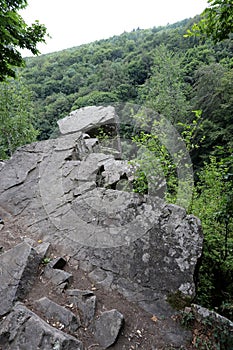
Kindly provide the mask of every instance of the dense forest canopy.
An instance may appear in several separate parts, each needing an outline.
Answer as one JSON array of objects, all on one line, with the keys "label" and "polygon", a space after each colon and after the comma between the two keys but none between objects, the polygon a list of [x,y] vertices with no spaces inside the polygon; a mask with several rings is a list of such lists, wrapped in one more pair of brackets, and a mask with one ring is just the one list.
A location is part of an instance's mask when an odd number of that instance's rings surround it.
[{"label": "dense forest canopy", "polygon": [[68,114],[71,110],[89,105],[116,102],[129,102],[148,105],[176,121],[188,121],[192,114],[190,111],[199,109],[203,110],[204,126],[204,133],[207,129],[211,137],[207,137],[199,153],[195,158],[205,157],[206,153],[212,151],[215,144],[224,146],[231,145],[232,121],[231,105],[228,101],[231,93],[233,58],[233,45],[231,39],[215,44],[210,40],[205,41],[197,37],[183,38],[186,32],[198,18],[197,18],[162,27],[143,30],[138,29],[131,32],[89,44],[55,53],[34,58],[28,58],[23,72],[23,76],[33,93],[36,118],[36,128],[40,130],[39,140],[48,138],[56,132],[56,120]]},{"label": "dense forest canopy", "polygon": [[[138,28],[122,35],[42,56],[26,59],[26,66],[21,72],[21,84],[31,96],[30,111],[30,122],[33,126],[32,135],[36,136],[35,129],[39,131],[38,140],[44,140],[57,135],[57,120],[67,115],[71,110],[90,105],[100,105],[121,102],[147,107],[159,114],[164,116],[175,126],[186,143],[191,156],[195,172],[196,185],[189,211],[201,218],[205,235],[204,252],[198,280],[197,302],[205,306],[215,308],[229,317],[233,317],[233,170],[233,142],[232,138],[233,128],[233,45],[232,34],[226,39],[215,43],[210,39],[194,36],[184,37],[187,33],[200,18],[196,17],[170,25],[143,30]],[[151,135],[138,135],[137,143],[146,143],[164,163],[164,169],[173,192],[176,185],[174,178],[175,169],[171,165],[169,155]],[[10,112],[13,119],[18,107],[12,104],[13,109],[5,108],[4,99],[0,106],[5,114]],[[9,155],[13,152],[8,142],[0,144],[5,156]],[[5,86],[1,86],[2,95],[9,103],[10,99]],[[122,131],[124,135],[135,137],[128,128]],[[145,183],[138,183],[138,191],[145,187]],[[27,121],[28,113],[24,103],[24,115]],[[151,120],[151,131],[155,126]],[[0,126],[0,131],[3,136],[4,130]],[[168,198],[172,201],[172,194]]]}]

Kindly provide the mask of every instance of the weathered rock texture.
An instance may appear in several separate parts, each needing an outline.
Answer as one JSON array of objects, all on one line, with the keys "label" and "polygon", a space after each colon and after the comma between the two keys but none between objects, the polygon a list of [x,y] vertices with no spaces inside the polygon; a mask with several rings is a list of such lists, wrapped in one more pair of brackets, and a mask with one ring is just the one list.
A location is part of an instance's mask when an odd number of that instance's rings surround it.
[{"label": "weathered rock texture", "polygon": [[42,312],[44,316],[48,319],[49,318],[53,319],[55,321],[59,322],[66,327],[67,327],[72,331],[76,331],[80,326],[81,325],[79,317],[73,313],[69,310],[63,307],[52,301],[48,298],[44,297],[34,302],[36,310]]},{"label": "weathered rock texture", "polygon": [[17,303],[9,315],[6,316],[0,323],[0,345],[4,346],[4,350],[22,349],[29,350],[41,349],[46,350],[83,350],[82,343],[77,339],[49,325],[21,303]]},{"label": "weathered rock texture", "polygon": [[[67,291],[67,302],[71,298],[72,304],[61,305],[44,296],[37,300],[33,301],[33,311],[28,308],[23,302],[26,303],[28,294],[35,281],[35,276],[38,280],[38,266],[40,263],[40,277],[43,276],[41,280],[47,280],[47,288],[54,284],[54,277],[52,273],[48,275],[47,270],[53,271],[56,275],[57,271],[69,273],[55,268],[64,268],[66,263],[65,258],[57,258],[52,260],[47,268],[42,268],[41,261],[41,255],[34,249],[26,243],[21,243],[8,251],[0,255],[1,269],[0,318],[0,349],[7,349],[11,350],[18,349],[33,350],[37,349],[66,350],[82,350],[83,346],[82,342],[78,340],[77,330],[82,326],[86,331],[89,326],[92,333],[93,341],[98,341],[101,347],[106,348],[115,343],[123,323],[123,316],[117,310],[106,312],[97,316],[95,313],[96,309],[96,297],[92,291],[82,290],[76,289]],[[51,294],[49,290],[44,290],[44,293]],[[82,314],[82,322],[80,319],[79,314]],[[74,312],[68,308],[74,308]],[[104,337],[100,339],[102,333]]]},{"label": "weathered rock texture", "polygon": [[109,310],[111,311],[107,311],[103,312],[95,322],[95,337],[100,345],[105,349],[106,349],[110,346],[115,343],[116,340],[120,330],[123,324],[124,319],[123,315],[116,310]]},{"label": "weathered rock texture", "polygon": [[9,312],[17,300],[22,300],[26,296],[32,285],[37,272],[40,261],[40,259],[36,252],[32,247],[25,243],[23,243],[0,255],[0,316],[2,316]]},{"label": "weathered rock texture", "polygon": [[109,106],[107,107],[100,107],[93,106],[91,107],[87,107],[71,112],[70,115],[58,121],[58,125],[60,130],[62,134],[66,134],[71,133],[78,131],[89,132],[93,132],[93,130],[96,130],[102,126],[104,127],[108,126],[108,128],[112,127],[115,131],[117,126],[116,119],[117,121],[117,116],[114,107]]},{"label": "weathered rock texture", "polygon": [[82,312],[82,316],[83,320],[85,326],[88,326],[90,324],[94,317],[96,308],[96,297],[93,292],[94,291],[87,290],[83,290],[75,289],[73,290],[67,290],[66,294],[67,293],[69,297],[70,302]]},{"label": "weathered rock texture", "polygon": [[[115,160],[113,147],[119,156],[120,148],[116,133],[117,123],[115,110],[111,107],[88,107],[72,113],[73,114],[59,122],[63,135],[56,139],[36,143],[20,148],[0,170],[0,216],[9,215],[20,224],[27,227],[33,239],[52,242],[67,254],[80,262],[80,266],[85,269],[94,280],[105,287],[119,290],[129,299],[137,302],[152,313],[161,314],[168,313],[170,308],[166,300],[169,295],[179,293],[185,296],[193,297],[195,292],[193,277],[197,261],[201,254],[202,240],[200,224],[197,218],[186,214],[185,210],[177,206],[166,204],[162,199],[119,190],[123,180],[130,184],[132,177],[132,170],[127,161]],[[114,130],[113,140],[105,140],[104,145],[96,139],[99,125],[108,130]],[[88,137],[87,133],[95,138]]]}]

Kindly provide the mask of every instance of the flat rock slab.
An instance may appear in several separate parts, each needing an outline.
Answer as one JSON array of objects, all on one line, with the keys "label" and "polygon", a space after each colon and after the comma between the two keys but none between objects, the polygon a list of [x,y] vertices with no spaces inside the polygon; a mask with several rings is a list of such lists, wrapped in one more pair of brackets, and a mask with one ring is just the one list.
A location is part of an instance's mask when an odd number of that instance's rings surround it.
[{"label": "flat rock slab", "polygon": [[80,320],[78,315],[76,315],[72,312],[64,307],[60,305],[59,305],[48,298],[44,297],[34,302],[35,309],[41,312],[46,318],[50,320],[57,321],[62,325],[66,327],[71,331],[76,331],[80,326],[81,325]]},{"label": "flat rock slab", "polygon": [[0,345],[5,350],[34,350],[38,349],[49,350],[83,350],[83,345],[79,340],[49,325],[34,313],[22,304],[21,303],[17,303],[10,313],[0,322]]},{"label": "flat rock slab", "polygon": [[116,116],[115,109],[111,106],[106,107],[98,106],[100,107],[92,106],[88,106],[90,107],[85,107],[71,112],[68,116],[62,119],[58,120],[58,125],[61,133],[64,134],[80,131],[84,131],[87,132],[92,129],[100,127],[102,125],[112,124],[116,124]]},{"label": "flat rock slab", "polygon": [[24,242],[6,252],[0,255],[0,267],[1,271],[0,280],[0,314],[1,316],[9,312],[15,302],[16,301],[24,298],[29,291],[34,281],[34,279],[37,273],[39,264],[41,259],[37,253],[31,246]]},{"label": "flat rock slab", "polygon": [[122,314],[118,311],[114,309],[109,311],[103,312],[95,322],[95,328],[94,335],[99,344],[105,349],[106,349],[115,343],[120,331],[122,326],[123,326],[124,318]]}]

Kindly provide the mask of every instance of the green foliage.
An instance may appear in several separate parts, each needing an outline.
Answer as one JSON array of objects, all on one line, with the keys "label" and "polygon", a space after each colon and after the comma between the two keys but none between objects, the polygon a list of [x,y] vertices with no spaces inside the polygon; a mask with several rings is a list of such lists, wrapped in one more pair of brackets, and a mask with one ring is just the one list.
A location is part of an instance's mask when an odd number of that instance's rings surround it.
[{"label": "green foliage", "polygon": [[[206,307],[217,307],[220,312],[224,312],[223,304],[228,304],[228,310],[233,304],[232,296],[233,294],[233,210],[232,206],[233,200],[233,160],[232,155],[226,158],[221,158],[218,160],[215,156],[210,157],[210,162],[205,164],[204,168],[200,171],[199,180],[195,189],[191,211],[201,219],[204,236],[204,248],[201,267],[200,267],[198,287],[197,302]],[[228,313],[225,307],[225,314],[229,314]]]},{"label": "green foliage", "polygon": [[46,265],[50,263],[52,259],[48,257],[44,257],[46,258],[43,258],[42,263],[44,265]]},{"label": "green foliage", "polygon": [[103,127],[99,127],[97,131],[97,135],[96,136],[101,143],[104,143],[106,140],[106,142],[110,141],[111,138],[112,140],[112,136],[107,133],[104,129]]},{"label": "green foliage", "polygon": [[189,152],[194,151],[192,150],[197,150],[203,142],[205,138],[205,135],[200,139],[197,140],[196,136],[198,131],[203,130],[203,123],[202,110],[192,110],[193,114],[194,112],[195,118],[191,119],[189,123],[186,123],[178,122],[176,126],[181,128],[181,139],[185,142],[186,148]]},{"label": "green foliage", "polygon": [[203,12],[201,16],[202,18],[198,23],[194,23],[191,30],[189,29],[185,35],[185,37],[194,35],[205,36],[212,38],[215,43],[223,40],[229,38],[230,34],[233,33],[233,4],[232,0],[208,0],[209,6]]},{"label": "green foliage", "polygon": [[113,103],[118,101],[117,97],[113,92],[93,91],[88,94],[84,96],[78,98],[74,103],[72,107],[72,110],[74,110],[82,107],[94,105],[108,104]]},{"label": "green foliage", "polygon": [[186,98],[185,94],[184,71],[182,67],[182,56],[169,50],[163,43],[154,50],[154,59],[152,71],[150,77],[145,84],[140,90],[141,99],[142,103],[146,105],[165,117],[169,120],[174,123],[178,121],[185,121],[189,112],[189,104]]},{"label": "green foliage", "polygon": [[207,160],[210,153],[213,152],[216,145],[226,148],[232,147],[233,119],[233,100],[232,96],[233,82],[233,69],[228,70],[226,67],[218,63],[213,63],[208,65],[204,65],[197,69],[195,73],[194,95],[193,100],[194,108],[202,110],[203,119],[202,130],[197,131],[197,137],[202,138],[205,134],[205,140],[203,140],[202,147],[196,155],[195,163],[201,163],[202,165],[203,160]]},{"label": "green foliage", "polygon": [[181,325],[189,329],[194,326],[195,316],[191,309],[192,308],[187,308],[183,311],[181,311]]},{"label": "green foliage", "polygon": [[32,108],[30,98],[30,93],[26,87],[23,84],[21,80],[8,80],[8,81],[0,83],[0,158],[5,159],[12,155],[16,148],[25,144],[36,140],[37,133],[32,124],[33,120]]},{"label": "green foliage", "polygon": [[24,9],[27,5],[27,0],[21,0],[13,1],[9,0],[0,0],[0,36],[1,40],[0,47],[0,81],[4,80],[8,77],[15,77],[15,66],[22,66],[24,62],[20,52],[19,53],[18,48],[30,50],[33,54],[38,54],[39,52],[36,46],[38,42],[45,42],[44,38],[46,33],[46,28],[37,21],[30,26],[28,26],[18,12],[19,10]]},{"label": "green foliage", "polygon": [[171,202],[175,202],[176,197],[177,181],[176,166],[173,162],[171,157],[165,145],[161,143],[161,139],[158,134],[148,134],[141,132],[139,136],[133,137],[133,142],[135,142],[139,149],[138,150],[137,158],[133,161],[131,163],[136,166],[135,179],[133,186],[135,192],[143,194],[144,193],[149,193],[150,195],[165,196],[166,199]]},{"label": "green foliage", "polygon": [[184,192],[187,184],[190,184],[190,174],[188,170],[186,173],[187,178],[182,181],[179,177],[180,172],[179,169],[183,166],[192,173],[189,163],[186,158],[188,152],[198,149],[202,140],[196,141],[196,131],[201,128],[202,118],[202,113],[198,110],[192,112],[196,115],[189,124],[179,122],[177,125],[181,131],[180,135],[175,133],[174,129],[168,121],[163,117],[158,117],[154,118],[148,111],[146,113],[140,110],[134,117],[142,127],[148,124],[147,117],[154,122],[151,128],[152,133],[147,132],[142,132],[138,135],[132,137],[133,142],[138,146],[137,156],[133,163],[138,168],[135,174],[136,178],[134,182],[134,191],[141,193],[149,193],[153,195],[158,195],[164,197],[168,202],[175,203],[177,200],[178,186],[184,186]]},{"label": "green foliage", "polygon": [[195,349],[202,350],[231,350],[233,345],[233,340],[232,331],[229,323],[223,319],[219,320],[214,314],[209,314],[209,316],[204,317],[200,317],[192,307],[184,309],[186,310],[181,313],[181,324],[185,327],[192,330],[193,335],[192,344]]},{"label": "green foliage", "polygon": [[[115,102],[128,102],[146,105],[161,113],[171,121],[188,122],[191,117],[191,109],[203,109],[197,106],[195,98],[196,92],[196,70],[213,62],[221,63],[227,73],[230,68],[233,49],[231,41],[216,45],[199,41],[193,38],[185,39],[181,36],[193,22],[186,20],[169,26],[142,30],[137,30],[107,39],[55,53],[27,59],[23,75],[34,95],[34,100],[37,117],[37,127],[41,130],[40,139],[45,139],[50,137],[56,127],[56,121],[69,113],[73,109],[93,104],[101,104]],[[57,98],[61,106],[61,95],[63,100],[63,107],[58,107],[55,100]],[[209,85],[211,90],[212,81]]]},{"label": "green foliage", "polygon": [[[148,181],[147,176],[143,170],[142,171],[142,167],[141,167],[137,169],[136,168],[135,175],[135,180],[133,180],[133,192],[141,194],[148,194]],[[135,164],[134,161],[133,164]]]},{"label": "green foliage", "polygon": [[170,305],[176,310],[182,310],[186,307],[189,306],[191,302],[191,298],[189,296],[185,296],[184,294],[179,291],[178,291],[174,293],[170,293],[167,297],[167,300]]}]

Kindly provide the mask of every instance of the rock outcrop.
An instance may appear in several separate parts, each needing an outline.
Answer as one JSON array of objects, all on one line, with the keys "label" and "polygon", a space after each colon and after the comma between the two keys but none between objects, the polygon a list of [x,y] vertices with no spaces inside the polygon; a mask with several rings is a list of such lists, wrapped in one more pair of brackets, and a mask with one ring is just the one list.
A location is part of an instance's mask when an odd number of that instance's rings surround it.
[{"label": "rock outcrop", "polygon": [[[59,138],[30,144],[18,149],[10,160],[6,161],[0,171],[0,216],[5,220],[12,221],[25,229],[25,234],[36,241],[50,242],[63,254],[68,256],[82,268],[97,285],[122,293],[129,300],[135,302],[152,314],[168,317],[174,312],[167,300],[172,296],[192,299],[195,293],[194,276],[195,269],[202,250],[202,234],[199,220],[191,215],[187,215],[184,209],[175,205],[168,204],[161,198],[138,194],[130,191],[132,180],[134,176],[132,167],[127,161],[119,159],[121,152],[121,146],[119,141],[117,116],[113,107],[88,107],[75,112],[58,123],[62,134]],[[54,266],[47,266],[44,275],[63,290],[72,281],[69,273]],[[15,318],[22,307],[25,317],[30,320],[35,317],[19,303],[3,322],[2,338],[9,330],[11,317]],[[76,302],[82,311],[89,307],[81,303],[79,295],[69,294],[76,298]],[[98,138],[99,126],[108,136],[101,142]],[[13,295],[2,315],[9,310],[16,299]],[[89,310],[85,318],[85,324],[90,323],[90,315],[93,311]],[[95,303],[93,298],[90,304]]]}]

